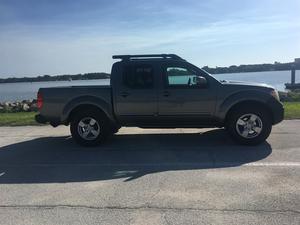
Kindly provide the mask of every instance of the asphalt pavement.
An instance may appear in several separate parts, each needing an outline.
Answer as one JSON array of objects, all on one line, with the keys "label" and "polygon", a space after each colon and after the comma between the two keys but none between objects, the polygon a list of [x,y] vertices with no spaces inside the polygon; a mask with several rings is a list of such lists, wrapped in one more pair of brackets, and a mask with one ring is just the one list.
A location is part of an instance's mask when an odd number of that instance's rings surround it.
[{"label": "asphalt pavement", "polygon": [[300,224],[300,120],[290,120],[275,126],[269,139],[261,145],[252,147],[236,145],[227,135],[223,129],[156,129],[122,128],[119,133],[102,145],[94,148],[83,148],[74,143],[70,136],[68,127],[62,126],[55,128],[47,126],[0,127],[0,224],[10,225],[23,224],[73,224],[140,224],[145,225],[168,224],[244,224]]}]

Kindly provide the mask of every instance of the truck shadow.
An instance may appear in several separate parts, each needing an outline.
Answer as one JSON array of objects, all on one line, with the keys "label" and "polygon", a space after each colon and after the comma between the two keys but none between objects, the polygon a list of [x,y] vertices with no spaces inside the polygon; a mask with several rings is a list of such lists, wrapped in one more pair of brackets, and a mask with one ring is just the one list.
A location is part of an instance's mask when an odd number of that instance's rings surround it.
[{"label": "truck shadow", "polygon": [[121,178],[127,181],[149,174],[167,171],[182,170],[195,170],[216,168],[235,167],[248,163],[254,162],[265,158],[272,153],[271,146],[266,142],[258,146],[243,146],[237,145],[230,140],[224,130],[220,129],[217,129],[202,133],[195,133],[181,134],[177,133],[159,134],[119,134],[115,136],[109,141],[101,146],[93,148],[87,148],[81,147],[74,143],[70,137],[44,137],[5,146],[0,148],[0,183],[46,183],[69,182],[78,182],[117,179]]}]

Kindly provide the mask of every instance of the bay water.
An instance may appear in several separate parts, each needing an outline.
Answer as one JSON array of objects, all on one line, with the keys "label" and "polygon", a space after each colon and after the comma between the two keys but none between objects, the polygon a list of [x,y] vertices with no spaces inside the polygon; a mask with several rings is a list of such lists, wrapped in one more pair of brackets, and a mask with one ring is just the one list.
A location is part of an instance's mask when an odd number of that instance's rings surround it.
[{"label": "bay water", "polygon": [[[105,85],[110,83],[110,79],[101,79],[97,80],[85,80],[63,81],[37,82],[32,82],[10,83],[0,84],[0,102],[9,101],[18,101],[32,99],[36,98],[36,95],[39,88],[44,87],[68,86],[85,85]],[[267,72],[259,72],[243,73],[223,74],[219,74],[213,75],[216,79],[221,80],[231,80],[238,81],[255,82],[268,84],[274,87],[278,90],[282,91],[286,90],[284,84],[290,82],[291,76],[291,71],[269,71]],[[296,71],[296,82],[300,82],[300,71]]]}]

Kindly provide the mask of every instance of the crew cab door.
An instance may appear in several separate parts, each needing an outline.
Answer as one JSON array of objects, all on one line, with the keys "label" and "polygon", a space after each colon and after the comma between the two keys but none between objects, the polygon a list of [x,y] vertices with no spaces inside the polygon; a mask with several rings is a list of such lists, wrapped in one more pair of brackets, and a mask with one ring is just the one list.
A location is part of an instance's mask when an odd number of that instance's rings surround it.
[{"label": "crew cab door", "polygon": [[159,94],[159,117],[161,121],[166,121],[172,123],[178,123],[178,125],[187,124],[202,124],[209,123],[214,113],[216,101],[216,89],[214,83],[206,73],[190,65],[183,62],[171,62],[163,65],[161,72],[162,84]]},{"label": "crew cab door", "polygon": [[115,113],[119,120],[124,124],[133,124],[138,125],[152,119],[156,115],[158,110],[157,93],[155,86],[154,68],[151,64],[141,63],[135,63],[131,62],[131,63],[123,65],[121,75],[116,82],[117,86],[115,87],[114,94]]}]

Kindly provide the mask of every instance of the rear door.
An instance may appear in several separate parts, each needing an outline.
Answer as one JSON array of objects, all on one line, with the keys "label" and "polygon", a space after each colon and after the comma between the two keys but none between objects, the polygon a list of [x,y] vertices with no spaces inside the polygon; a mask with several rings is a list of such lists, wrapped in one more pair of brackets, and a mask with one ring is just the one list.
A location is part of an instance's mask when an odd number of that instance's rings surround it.
[{"label": "rear door", "polygon": [[152,119],[158,113],[157,92],[155,86],[155,71],[154,67],[150,64],[144,63],[131,63],[123,65],[121,74],[122,74],[116,82],[118,84],[115,92],[115,107],[116,113],[119,118],[123,123],[128,124],[134,124],[138,125],[144,121],[146,122]]}]

